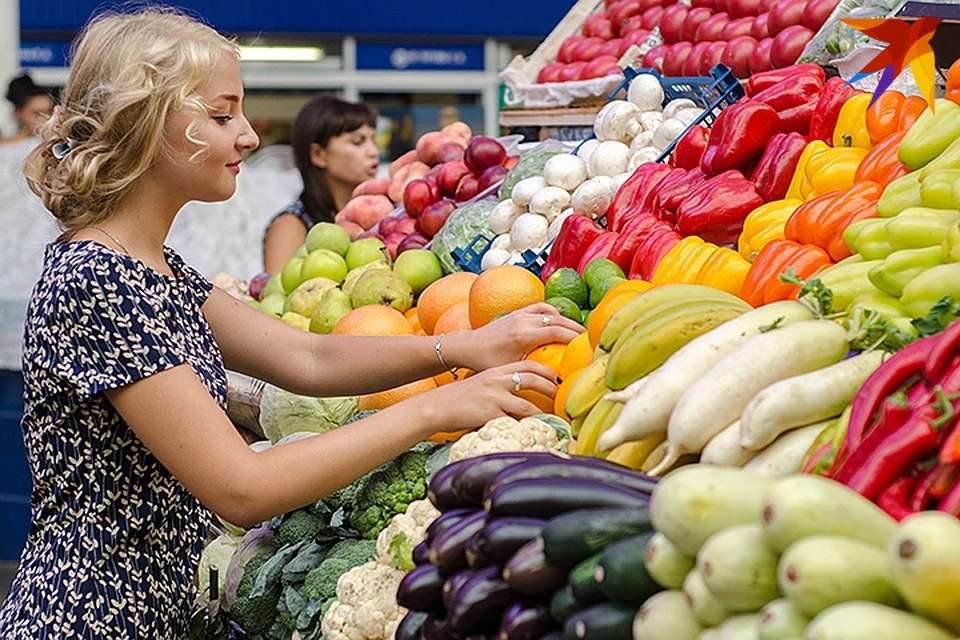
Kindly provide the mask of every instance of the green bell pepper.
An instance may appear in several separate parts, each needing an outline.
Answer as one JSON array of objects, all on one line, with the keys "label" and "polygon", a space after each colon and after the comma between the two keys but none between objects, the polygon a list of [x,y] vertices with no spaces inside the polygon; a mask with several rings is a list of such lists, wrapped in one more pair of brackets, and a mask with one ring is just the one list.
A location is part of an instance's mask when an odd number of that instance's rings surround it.
[{"label": "green bell pepper", "polygon": [[943,169],[929,173],[921,179],[920,192],[922,206],[940,209],[960,209],[960,168],[954,169]]},{"label": "green bell pepper", "polygon": [[956,140],[960,137],[960,106],[946,99],[938,99],[935,104],[936,112],[932,112],[928,107],[908,130],[900,144],[897,157],[910,169],[917,170],[929,163],[940,155]]},{"label": "green bell pepper", "polygon": [[951,224],[947,232],[946,238],[941,246],[942,255],[945,262],[960,262],[960,221]]},{"label": "green bell pepper", "polygon": [[875,267],[881,264],[881,260],[849,262],[844,261],[826,269],[816,276],[833,294],[833,310],[838,311],[846,310],[853,300],[859,296],[867,294],[878,294],[882,292],[869,280],[868,273]]},{"label": "green bell pepper", "polygon": [[884,189],[876,205],[877,213],[880,217],[887,218],[895,216],[905,209],[921,205],[921,187],[919,174],[915,172],[903,176],[889,183]]},{"label": "green bell pepper", "polygon": [[889,220],[885,228],[887,239],[895,250],[924,248],[934,246],[940,247],[947,235],[950,226],[960,218],[960,211],[954,211],[913,207],[905,210],[899,215]]},{"label": "green bell pepper", "polygon": [[951,141],[951,142],[944,151],[918,171],[921,181],[925,180],[933,172],[950,169],[960,169],[960,138],[958,138]]},{"label": "green bell pepper", "polygon": [[949,294],[955,301],[960,299],[960,263],[949,263],[930,268],[919,275],[905,286],[901,300],[909,313],[914,318],[923,318],[927,316],[933,306]]},{"label": "green bell pepper", "polygon": [[[862,256],[864,260],[873,260],[882,259],[893,253],[894,249],[887,238],[886,226],[890,219],[867,219],[853,224],[844,231],[844,239],[848,247]],[[851,233],[847,234],[854,225],[860,225]]]},{"label": "green bell pepper", "polygon": [[888,295],[898,297],[902,295],[905,286],[924,271],[943,263],[941,247],[939,245],[918,249],[907,249],[894,252],[885,258],[882,263],[871,269],[868,275],[870,281],[879,289]]}]

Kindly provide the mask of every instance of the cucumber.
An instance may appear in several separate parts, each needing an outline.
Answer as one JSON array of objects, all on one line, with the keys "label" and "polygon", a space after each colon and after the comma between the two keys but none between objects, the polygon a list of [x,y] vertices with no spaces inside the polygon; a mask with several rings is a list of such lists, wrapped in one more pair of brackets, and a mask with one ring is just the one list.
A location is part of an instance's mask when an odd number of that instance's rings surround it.
[{"label": "cucumber", "polygon": [[626,605],[610,603],[601,603],[573,614],[564,624],[564,640],[632,640],[632,624],[637,611],[636,607]]},{"label": "cucumber", "polygon": [[765,538],[769,546],[777,552],[782,553],[794,542],[813,535],[837,535],[859,540],[884,549],[896,530],[896,521],[873,503],[838,483],[822,477],[811,475],[798,475],[782,479],[772,486],[763,499],[760,511]]},{"label": "cucumber", "polygon": [[650,507],[651,517],[655,529],[665,534],[683,554],[693,557],[708,537],[721,530],[734,525],[757,523],[764,492],[776,481],[737,469],[697,465],[689,465],[676,470],[659,482],[652,495]]},{"label": "cucumber", "polygon": [[655,534],[649,532],[644,534],[618,541],[609,546],[601,553],[595,572],[595,579],[607,600],[639,606],[650,596],[662,589],[650,576],[644,565],[648,544]]},{"label": "cucumber", "polygon": [[579,603],[584,607],[602,602],[605,598],[599,584],[596,579],[595,574],[602,552],[594,555],[576,565],[570,572],[568,582],[572,593]]},{"label": "cucumber", "polygon": [[558,566],[569,568],[600,551],[613,542],[652,530],[648,508],[639,508],[578,510],[552,519],[541,534],[544,544],[544,551],[548,559]]},{"label": "cucumber", "polygon": [[661,586],[667,589],[681,589],[685,576],[694,568],[695,559],[681,553],[673,543],[662,533],[656,532],[648,544],[645,559],[645,567],[649,575]]},{"label": "cucumber", "polygon": [[718,640],[757,640],[758,634],[759,614],[755,613],[731,616],[718,627]]},{"label": "cucumber", "polygon": [[706,541],[697,557],[697,569],[701,574],[707,587],[725,609],[733,613],[758,611],[762,606],[779,597],[777,582],[777,557],[764,542],[763,533],[759,525],[739,525],[721,531]]},{"label": "cucumber", "polygon": [[951,640],[955,636],[942,628],[916,615],[871,602],[846,602],[828,608],[813,619],[806,629],[805,636],[806,640]]},{"label": "cucumber", "polygon": [[633,622],[633,640],[696,640],[703,628],[694,616],[693,612],[683,592],[675,590],[657,593],[642,605]]},{"label": "cucumber", "polygon": [[550,614],[552,619],[557,623],[562,625],[570,616],[581,609],[581,605],[573,595],[569,585],[555,592],[550,599]]},{"label": "cucumber", "polygon": [[866,543],[837,536],[811,536],[792,545],[781,558],[778,573],[779,586],[783,594],[792,600],[801,613],[811,618],[830,606],[849,601],[868,601],[898,607],[903,606],[903,600],[897,591],[884,552]]},{"label": "cucumber", "polygon": [[732,615],[726,610],[717,598],[708,589],[699,571],[695,569],[689,572],[683,583],[683,591],[688,600],[695,616],[700,623],[706,626],[717,626]]},{"label": "cucumber", "polygon": [[770,602],[761,609],[758,628],[760,640],[787,640],[802,637],[804,630],[809,622],[808,618],[802,614],[791,600],[784,598]]},{"label": "cucumber", "polygon": [[549,518],[565,513],[590,508],[601,508],[646,509],[650,497],[643,493],[598,481],[559,477],[519,479],[499,487],[484,501],[484,508],[493,516],[519,516]]},{"label": "cucumber", "polygon": [[960,550],[960,520],[945,513],[932,511],[915,514],[903,520],[888,547],[888,559],[894,581],[912,610],[946,626],[960,634]]}]

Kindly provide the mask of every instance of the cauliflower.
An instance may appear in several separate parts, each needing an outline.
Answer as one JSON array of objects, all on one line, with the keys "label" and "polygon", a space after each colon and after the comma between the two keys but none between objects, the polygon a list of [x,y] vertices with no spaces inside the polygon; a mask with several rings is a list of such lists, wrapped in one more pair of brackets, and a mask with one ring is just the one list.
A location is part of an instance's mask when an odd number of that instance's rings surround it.
[{"label": "cauliflower", "polygon": [[569,440],[559,438],[555,427],[537,418],[525,418],[519,421],[509,417],[501,417],[489,421],[478,431],[468,434],[452,445],[450,452],[449,462],[500,452],[565,450]]},{"label": "cauliflower", "polygon": [[440,515],[438,511],[428,499],[411,502],[404,513],[394,516],[389,526],[382,531],[378,537],[376,544],[377,560],[382,563],[406,571],[412,570],[414,566],[412,556],[413,548],[426,539],[426,528]]},{"label": "cauliflower", "polygon": [[332,604],[324,615],[321,625],[324,640],[383,640],[392,636],[407,611],[396,603],[396,592],[405,573],[381,563],[371,561],[347,572],[339,578],[336,589],[337,601]]}]

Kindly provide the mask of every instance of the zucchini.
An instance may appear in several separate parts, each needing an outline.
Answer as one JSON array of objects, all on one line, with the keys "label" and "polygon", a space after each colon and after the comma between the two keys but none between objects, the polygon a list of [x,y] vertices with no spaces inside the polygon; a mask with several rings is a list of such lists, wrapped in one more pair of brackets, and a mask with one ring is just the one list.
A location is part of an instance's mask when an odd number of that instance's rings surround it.
[{"label": "zucchini", "polygon": [[644,494],[628,489],[609,485],[602,482],[572,478],[532,478],[517,480],[499,487],[485,500],[484,507],[492,516],[526,516],[549,518],[568,512],[589,508],[646,508],[650,498]]},{"label": "zucchini", "polygon": [[451,479],[451,489],[455,497],[463,503],[480,506],[483,502],[485,489],[497,474],[509,467],[530,461],[550,459],[553,455],[543,452],[507,452],[486,455],[471,459],[472,463],[459,468],[457,472]]},{"label": "zucchini", "polygon": [[507,608],[502,617],[500,625],[500,640],[538,640],[546,634],[554,630],[557,626],[551,618],[548,605],[542,602],[515,602]]},{"label": "zucchini", "polygon": [[551,618],[557,623],[562,625],[570,616],[581,609],[581,606],[573,595],[569,585],[556,591],[550,599],[549,605]]},{"label": "zucchini", "polygon": [[395,635],[395,640],[421,640],[421,630],[425,621],[430,614],[418,611],[409,611],[400,622],[397,628]]},{"label": "zucchini", "polygon": [[761,608],[758,628],[759,632],[759,640],[789,640],[793,638],[803,637],[804,630],[809,623],[809,619],[800,612],[792,601],[786,598],[782,598],[771,602]]},{"label": "zucchini", "polygon": [[487,487],[486,492],[487,497],[498,487],[516,480],[534,478],[559,477],[592,480],[630,489],[650,495],[658,480],[617,464],[610,463],[600,459],[586,456],[567,459],[551,456],[550,460],[542,461],[538,460],[526,462],[509,467],[498,473]]},{"label": "zucchini", "polygon": [[473,506],[478,508],[479,504],[471,505],[463,501],[453,493],[452,485],[453,477],[464,467],[475,462],[476,459],[467,459],[451,463],[440,469],[433,477],[428,485],[427,492],[427,497],[436,508],[443,512]]},{"label": "zucchini", "polygon": [[618,541],[607,547],[600,555],[595,572],[595,579],[607,600],[639,606],[650,596],[661,590],[660,586],[651,578],[645,567],[645,560],[648,544],[654,534],[650,532]]},{"label": "zucchini", "polygon": [[726,610],[717,598],[708,589],[699,571],[695,569],[690,571],[684,581],[682,590],[689,602],[696,618],[702,625],[712,627],[718,625],[731,616],[730,612]]},{"label": "zucchini", "polygon": [[682,554],[672,542],[662,533],[656,532],[647,545],[645,560],[645,567],[649,575],[661,586],[667,589],[681,589],[685,576],[694,568],[695,559]]},{"label": "zucchini", "polygon": [[516,517],[518,518],[503,518],[488,522],[478,536],[476,543],[478,552],[484,556],[490,564],[502,565],[521,547],[540,535],[548,521],[543,519]]},{"label": "zucchini", "polygon": [[572,594],[583,607],[603,602],[605,598],[595,577],[596,571],[602,552],[594,555],[576,565],[570,572],[568,581]]},{"label": "zucchini", "polygon": [[949,640],[956,637],[944,629],[916,615],[871,602],[847,602],[830,607],[814,618],[805,630],[807,640]]},{"label": "zucchini", "polygon": [[652,530],[648,508],[644,507],[629,507],[631,508],[579,510],[553,518],[541,533],[545,554],[550,561],[558,566],[569,568],[600,551],[613,542]]},{"label": "zucchini", "polygon": [[642,605],[633,622],[632,635],[637,640],[696,640],[703,628],[694,616],[693,612],[683,592],[675,590],[668,590],[654,595]]},{"label": "zucchini", "polygon": [[437,567],[431,564],[427,564],[418,567],[406,574],[401,581],[396,594],[397,603],[410,610],[428,612],[443,611],[442,592],[444,580]]},{"label": "zucchini", "polygon": [[479,509],[458,509],[445,512],[439,516],[427,527],[426,534],[426,542],[431,543],[442,533],[466,517],[479,512]]},{"label": "zucchini", "polygon": [[462,519],[439,535],[435,539],[431,544],[429,556],[430,562],[438,567],[441,574],[447,575],[467,565],[465,552],[467,544],[472,536],[481,530],[486,522],[486,512],[480,511]]},{"label": "zucchini", "polygon": [[632,624],[637,611],[636,607],[621,604],[607,603],[601,603],[573,614],[564,624],[563,640],[632,640]]},{"label": "zucchini", "polygon": [[529,596],[546,596],[562,586],[567,578],[566,571],[550,563],[543,552],[542,541],[538,538],[520,548],[510,559],[506,564],[502,572],[503,578],[516,592]]},{"label": "zucchini", "polygon": [[710,592],[714,595],[724,609],[733,613],[757,611],[764,605],[780,596],[777,581],[778,556],[765,545],[760,525],[742,525],[728,528],[712,536],[703,546],[697,557],[697,568]]},{"label": "zucchini", "polygon": [[460,589],[448,612],[447,627],[452,634],[467,635],[479,629],[492,618],[499,620],[503,612],[515,599],[516,595],[501,578],[499,568],[489,567],[476,572]]}]

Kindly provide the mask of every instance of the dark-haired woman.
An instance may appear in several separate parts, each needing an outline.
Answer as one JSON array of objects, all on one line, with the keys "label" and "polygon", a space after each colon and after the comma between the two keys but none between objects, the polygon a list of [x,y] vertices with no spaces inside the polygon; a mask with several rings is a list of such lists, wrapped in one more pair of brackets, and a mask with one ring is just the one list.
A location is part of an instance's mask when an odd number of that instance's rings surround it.
[{"label": "dark-haired woman", "polygon": [[309,229],[318,222],[333,222],[335,214],[346,205],[357,185],[375,175],[378,169],[379,151],[374,141],[376,118],[376,112],[365,104],[349,103],[330,95],[321,95],[314,98],[301,109],[293,126],[292,143],[295,158],[304,186],[300,197],[271,220],[267,228],[264,241],[264,270],[269,273],[277,273],[304,242]]},{"label": "dark-haired woman", "polygon": [[39,128],[51,115],[53,108],[53,100],[46,89],[36,86],[29,75],[23,74],[13,79],[8,86],[5,97],[14,107],[13,113],[18,123],[19,131],[13,135],[0,139],[0,144],[22,141],[37,134]]}]

